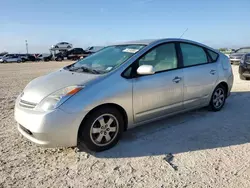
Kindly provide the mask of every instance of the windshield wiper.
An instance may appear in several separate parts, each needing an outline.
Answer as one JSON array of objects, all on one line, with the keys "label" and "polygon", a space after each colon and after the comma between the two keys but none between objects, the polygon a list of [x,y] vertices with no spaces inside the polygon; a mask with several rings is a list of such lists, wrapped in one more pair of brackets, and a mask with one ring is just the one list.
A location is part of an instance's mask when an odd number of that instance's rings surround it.
[{"label": "windshield wiper", "polygon": [[101,73],[97,70],[93,69],[83,66],[79,67],[73,67],[75,66],[71,67],[70,66],[69,71],[82,72],[89,72],[93,74],[99,74]]}]

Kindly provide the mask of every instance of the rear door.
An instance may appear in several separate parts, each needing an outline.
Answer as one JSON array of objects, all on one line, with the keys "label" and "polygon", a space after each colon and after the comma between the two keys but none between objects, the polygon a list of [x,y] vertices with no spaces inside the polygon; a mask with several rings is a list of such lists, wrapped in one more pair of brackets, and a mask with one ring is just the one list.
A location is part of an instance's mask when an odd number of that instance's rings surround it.
[{"label": "rear door", "polygon": [[218,77],[218,64],[216,61],[218,57],[217,53],[210,51],[202,47],[193,44],[187,43],[180,43],[180,48],[182,56],[183,63],[184,85],[184,108],[193,108],[198,107],[204,104],[208,101],[211,94],[217,81]]}]

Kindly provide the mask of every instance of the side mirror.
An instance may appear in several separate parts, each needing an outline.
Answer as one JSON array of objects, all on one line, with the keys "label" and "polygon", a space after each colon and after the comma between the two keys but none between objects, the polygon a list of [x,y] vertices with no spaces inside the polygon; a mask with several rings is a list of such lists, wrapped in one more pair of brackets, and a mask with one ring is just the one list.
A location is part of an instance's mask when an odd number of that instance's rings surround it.
[{"label": "side mirror", "polygon": [[152,65],[142,65],[137,69],[137,73],[140,75],[150,75],[155,74],[155,73],[154,69]]}]

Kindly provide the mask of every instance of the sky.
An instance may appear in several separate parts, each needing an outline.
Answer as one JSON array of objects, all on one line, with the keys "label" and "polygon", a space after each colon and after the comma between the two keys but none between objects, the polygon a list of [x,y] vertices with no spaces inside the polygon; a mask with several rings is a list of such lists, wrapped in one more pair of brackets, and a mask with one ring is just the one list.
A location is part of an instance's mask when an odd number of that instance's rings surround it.
[{"label": "sky", "polygon": [[200,42],[215,48],[225,47],[236,48],[243,46],[250,46],[250,0],[211,0],[207,1],[203,0],[70,0],[24,0],[20,1],[14,0],[2,0],[0,4],[1,9],[0,14],[0,51],[7,51],[13,53],[22,53],[26,52],[25,41],[27,39],[30,53],[42,53],[49,52],[49,48],[53,45],[59,42],[64,41],[72,43],[74,47],[80,47],[84,48],[94,45],[107,45],[112,43],[142,39],[173,38],[179,38],[188,27],[188,30],[184,33],[183,38]]}]

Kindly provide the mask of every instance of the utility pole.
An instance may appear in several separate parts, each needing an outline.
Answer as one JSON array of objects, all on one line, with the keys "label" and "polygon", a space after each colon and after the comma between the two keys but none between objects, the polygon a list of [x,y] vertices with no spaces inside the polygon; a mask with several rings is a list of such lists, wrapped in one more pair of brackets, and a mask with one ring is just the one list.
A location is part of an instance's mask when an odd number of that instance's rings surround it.
[{"label": "utility pole", "polygon": [[25,39],[26,49],[27,55],[28,53],[28,41],[26,40]]}]

